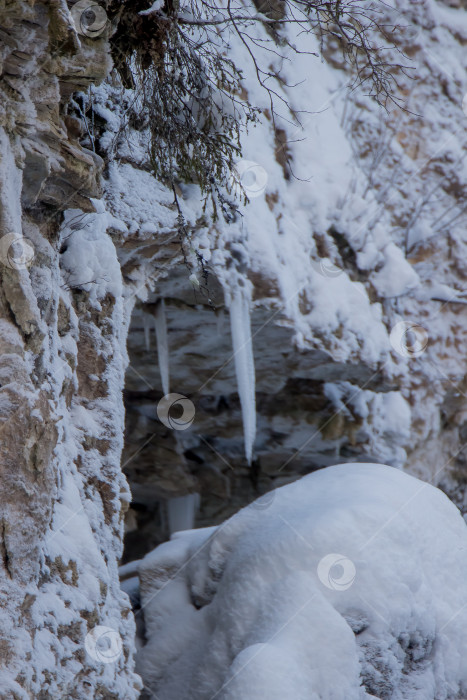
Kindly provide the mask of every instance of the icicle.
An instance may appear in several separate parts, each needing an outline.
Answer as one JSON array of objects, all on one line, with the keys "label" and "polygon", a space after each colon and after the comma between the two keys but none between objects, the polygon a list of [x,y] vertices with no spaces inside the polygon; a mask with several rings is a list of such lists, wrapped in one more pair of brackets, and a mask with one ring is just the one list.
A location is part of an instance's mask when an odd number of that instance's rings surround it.
[{"label": "icicle", "polygon": [[242,289],[238,288],[233,294],[229,305],[233,348],[238,389],[242,410],[245,450],[247,461],[251,465],[253,447],[256,434],[256,415],[254,359],[251,334],[250,311],[249,300]]},{"label": "icicle", "polygon": [[215,310],[216,322],[216,328],[218,337],[221,338],[224,336],[224,322],[225,320],[224,311],[221,307],[221,309],[217,309]]},{"label": "icicle", "polygon": [[194,528],[196,512],[199,506],[199,494],[189,494],[185,496],[169,499],[167,502],[168,521],[170,534],[183,530],[189,530]]},{"label": "icicle", "polygon": [[143,316],[143,323],[144,333],[145,345],[146,351],[150,351],[150,328],[149,319],[148,317],[145,313]]},{"label": "icicle", "polygon": [[156,307],[155,318],[155,326],[159,366],[163,391],[165,395],[169,394],[169,357],[167,331],[165,308],[164,300],[160,300]]}]

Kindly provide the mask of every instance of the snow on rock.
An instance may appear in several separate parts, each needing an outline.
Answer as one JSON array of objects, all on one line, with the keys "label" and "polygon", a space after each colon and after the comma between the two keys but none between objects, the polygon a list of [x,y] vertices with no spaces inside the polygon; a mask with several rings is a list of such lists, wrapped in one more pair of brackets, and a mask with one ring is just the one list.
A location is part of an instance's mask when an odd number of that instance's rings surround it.
[{"label": "snow on rock", "polygon": [[441,491],[396,469],[376,464],[348,464],[329,467],[276,490],[268,501],[257,500],[217,528],[179,533],[144,558],[139,568],[142,601],[148,641],[136,660],[146,686],[161,700],[178,700],[184,696],[196,700],[283,700],[284,696],[299,700],[360,700],[373,697],[397,700],[447,698],[465,698],[467,691],[467,668],[464,657],[467,646],[467,527],[457,509]]},{"label": "snow on rock", "polygon": [[[0,266],[0,402],[2,491],[0,644],[1,648],[0,693],[1,698],[115,698],[137,700],[141,686],[133,661],[135,627],[128,597],[119,589],[118,562],[122,552],[123,516],[130,495],[120,467],[124,413],[121,393],[126,361],[127,318],[123,304],[122,275],[115,247],[106,229],[122,233],[124,225],[104,210],[99,183],[103,163],[100,157],[80,145],[64,122],[67,98],[85,85],[101,81],[111,68],[105,40],[81,45],[74,32],[67,6],[37,1],[33,6],[24,1],[0,6],[0,23],[7,41],[0,42],[0,62],[13,68],[15,87],[0,90],[0,236],[11,231],[16,243],[11,251],[3,239]],[[96,633],[107,632],[102,650],[98,648]],[[108,639],[115,656],[102,659]],[[21,69],[17,70],[14,51],[21,46]],[[69,37],[68,47],[54,38],[60,35]],[[51,44],[55,44],[53,66],[49,62]],[[67,97],[60,89],[63,80],[67,85]]]},{"label": "snow on rock", "polygon": [[[440,452],[443,461],[462,448],[460,411],[456,406],[449,421],[444,419],[461,377],[465,376],[464,327],[459,321],[466,270],[464,192],[466,183],[463,100],[465,85],[467,22],[463,11],[432,0],[419,3],[399,0],[380,5],[382,25],[398,27],[392,35],[405,56],[389,51],[390,61],[407,63],[408,70],[398,75],[399,93],[405,111],[392,104],[387,112],[368,97],[368,84],[349,90],[354,77],[332,38],[321,41],[291,25],[280,28],[302,52],[285,61],[267,48],[268,30],[259,22],[251,29],[260,66],[269,73],[284,75],[276,92],[291,106],[272,123],[268,95],[261,87],[246,47],[235,35],[229,39],[229,58],[244,68],[242,83],[251,103],[263,110],[257,125],[242,135],[242,159],[235,169],[257,175],[248,205],[238,204],[241,223],[209,225],[210,203],[202,217],[202,197],[195,183],[180,183],[179,203],[185,219],[196,231],[192,242],[224,286],[240,238],[243,250],[240,276],[254,287],[252,312],[271,306],[278,311],[271,322],[290,328],[298,352],[324,351],[335,364],[365,365],[378,373],[370,388],[376,392],[402,387],[411,410],[411,444],[406,463],[429,478],[437,472],[439,442],[445,439],[450,448]],[[104,186],[106,205],[115,218],[110,227],[124,274],[125,289],[142,299],[180,260],[172,191],[151,175],[146,129],[126,128],[125,113],[136,94],[109,81],[93,90],[93,108],[107,124],[99,139],[100,148],[109,154]],[[430,341],[424,354],[413,361],[390,346],[390,332],[401,319],[426,325]],[[369,418],[367,441],[358,448],[367,455],[400,463],[406,446],[398,445],[397,454],[371,426],[378,422]],[[190,267],[192,283],[196,289],[200,279]],[[301,114],[299,123],[288,117]],[[147,12],[157,11],[158,1]]]},{"label": "snow on rock", "polygon": [[418,276],[406,259],[403,253],[394,243],[390,243],[386,247],[383,253],[384,257],[384,262],[382,268],[376,272],[371,277],[372,282],[381,297],[395,297],[409,292],[419,285],[420,281]]},{"label": "snow on rock", "polygon": [[114,223],[114,218],[104,210],[103,203],[95,201],[99,205],[100,211],[95,214],[84,214],[78,210],[68,210],[65,215],[63,238],[65,242],[61,260],[66,286],[70,288],[82,288],[89,292],[91,301],[102,299],[109,293],[117,299],[122,295],[121,269],[117,257],[115,246],[105,230]]},{"label": "snow on rock", "polygon": [[155,1],[152,5],[148,10],[140,11],[139,14],[144,15],[148,15],[152,13],[160,11],[163,8],[164,4],[163,0],[155,0]]},{"label": "snow on rock", "polygon": [[409,404],[400,391],[378,393],[368,390],[363,390],[348,382],[324,383],[324,393],[331,401],[337,415],[341,415],[355,423],[355,441],[368,440],[371,447],[372,456],[376,459],[400,468],[404,465],[407,457],[405,448],[410,445],[411,425],[411,413]]}]

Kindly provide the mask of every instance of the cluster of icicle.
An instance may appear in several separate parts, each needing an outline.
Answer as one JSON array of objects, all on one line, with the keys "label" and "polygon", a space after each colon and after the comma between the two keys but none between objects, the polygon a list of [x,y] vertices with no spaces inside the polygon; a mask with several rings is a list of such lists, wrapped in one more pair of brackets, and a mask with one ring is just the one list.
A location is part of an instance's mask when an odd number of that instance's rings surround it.
[{"label": "cluster of icicle", "polygon": [[[250,308],[250,299],[245,289],[239,286],[232,292],[226,295],[229,308],[233,351],[232,359],[234,360],[238,390],[242,411],[245,451],[247,461],[251,466],[256,430],[255,371],[251,331]],[[161,377],[162,389],[165,395],[169,394],[170,389],[169,372],[169,352],[166,316],[164,300],[158,301],[154,318],[159,368]],[[150,329],[149,318],[144,316],[144,327],[146,350],[150,350]]]}]

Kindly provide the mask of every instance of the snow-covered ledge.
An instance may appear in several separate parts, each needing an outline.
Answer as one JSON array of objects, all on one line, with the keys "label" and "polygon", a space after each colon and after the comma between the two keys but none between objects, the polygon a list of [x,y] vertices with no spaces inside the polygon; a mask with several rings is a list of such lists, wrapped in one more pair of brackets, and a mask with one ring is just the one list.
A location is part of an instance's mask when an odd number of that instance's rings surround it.
[{"label": "snow-covered ledge", "polygon": [[219,527],[179,533],[144,558],[139,567],[142,612],[146,623],[147,645],[138,653],[137,666],[148,689],[160,700],[241,700],[328,699],[339,700],[431,698],[465,698],[467,691],[467,667],[464,660],[467,643],[467,527],[458,510],[441,491],[394,468],[372,464],[349,464],[325,468],[259,499]]}]

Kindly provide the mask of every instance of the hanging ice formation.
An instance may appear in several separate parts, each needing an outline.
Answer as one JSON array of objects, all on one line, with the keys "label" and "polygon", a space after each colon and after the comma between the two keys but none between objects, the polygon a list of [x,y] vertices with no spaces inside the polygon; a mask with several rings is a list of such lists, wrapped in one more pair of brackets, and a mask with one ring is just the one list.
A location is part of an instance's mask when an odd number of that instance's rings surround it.
[{"label": "hanging ice formation", "polygon": [[155,326],[159,366],[163,391],[165,395],[169,394],[169,357],[165,305],[163,298],[157,303],[155,314]]},{"label": "hanging ice formation", "polygon": [[143,324],[144,334],[146,352],[150,350],[150,320],[146,314],[144,314],[143,317]]},{"label": "hanging ice formation", "polygon": [[233,348],[238,390],[242,411],[245,451],[248,464],[251,464],[253,448],[256,432],[255,372],[253,350],[251,334],[250,307],[249,299],[243,288],[237,288],[231,295],[229,307]]},{"label": "hanging ice formation", "polygon": [[194,528],[195,520],[195,514],[199,507],[199,494],[196,493],[170,499],[167,502],[167,510],[169,530],[170,534],[183,530],[189,530]]}]

